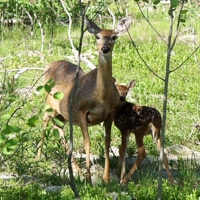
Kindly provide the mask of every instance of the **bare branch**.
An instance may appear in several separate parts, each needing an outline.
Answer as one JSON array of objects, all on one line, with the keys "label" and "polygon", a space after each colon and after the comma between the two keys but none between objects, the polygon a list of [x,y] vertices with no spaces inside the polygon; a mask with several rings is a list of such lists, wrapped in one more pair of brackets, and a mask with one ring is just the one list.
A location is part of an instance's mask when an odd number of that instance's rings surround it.
[{"label": "bare branch", "polygon": [[114,29],[116,20],[115,21],[115,16],[111,10],[108,8],[110,7],[107,8],[113,19],[112,29]]},{"label": "bare branch", "polygon": [[[69,29],[68,33],[72,47],[73,51],[75,54],[77,61],[77,69],[76,73],[75,82],[72,92],[72,94],[70,98],[68,110],[69,110],[69,116],[70,134],[70,141],[68,159],[68,166],[70,174],[70,185],[73,191],[76,198],[76,199],[80,199],[80,198],[74,179],[73,172],[71,162],[73,147],[73,121],[72,108],[72,104],[74,100],[77,88],[78,82],[79,73],[80,69],[80,56],[82,47],[82,43],[84,32],[84,19],[85,13],[86,12],[82,13],[82,7],[81,0],[79,0],[80,10],[82,19],[81,24],[81,32],[79,44],[78,55],[76,55],[76,51],[74,47],[73,43],[70,36],[70,31],[72,23],[72,21],[70,15],[65,6],[63,0],[61,0],[62,5],[69,18]],[[89,6],[89,3],[88,4]]]},{"label": "bare branch", "polygon": [[192,56],[195,54],[198,49],[199,49],[200,45],[198,46],[197,46],[193,52],[181,63],[178,67],[170,71],[169,72],[169,73],[173,72],[177,70],[185,64],[191,57]]},{"label": "bare branch", "polygon": [[[92,68],[92,70],[96,68],[96,67],[88,58],[87,60],[87,56],[83,54],[81,54],[80,57],[81,61],[85,63],[91,70]],[[76,59],[75,60],[77,59],[73,57],[75,56],[67,56],[68,59],[72,60]],[[76,53],[78,56],[78,52],[76,49]],[[92,56],[93,55],[90,55],[90,59]]]},{"label": "bare branch", "polygon": [[60,0],[61,3],[64,9],[64,10],[68,16],[69,20],[69,24],[68,33],[69,40],[72,48],[72,50],[76,58],[77,61],[77,57],[76,50],[73,43],[71,36],[71,34],[72,20],[70,14],[67,9],[64,2],[62,1],[64,0]]},{"label": "bare branch", "polygon": [[[41,46],[41,52],[43,52],[44,48],[44,41],[45,39],[44,34],[44,30],[42,25],[40,21],[37,17],[36,13],[34,13],[34,16],[40,28],[41,36],[42,43]],[[45,57],[42,57],[42,61],[44,58]]]},{"label": "bare branch", "polygon": [[43,73],[33,84],[29,89],[21,105],[16,108],[11,114],[11,115],[6,124],[8,124],[11,119],[18,110],[22,109],[25,104],[26,104],[28,97],[28,95],[37,83],[43,76],[45,74]]},{"label": "bare branch", "polygon": [[[130,34],[129,30],[127,30],[127,32],[129,36],[129,38],[130,38],[133,45],[138,55],[147,68],[157,77],[163,81],[165,80],[157,74],[151,69],[142,56],[139,51],[133,39]],[[122,19],[122,15],[120,11],[117,2],[116,4],[117,8],[119,13]]]},{"label": "bare branch", "polygon": [[166,39],[163,39],[163,38],[159,33],[154,27],[144,14],[144,12],[143,12],[139,3],[138,1],[137,3],[138,7],[143,17],[147,22],[150,26],[156,33],[166,45],[168,43],[164,40]]},{"label": "bare branch", "polygon": [[165,72],[164,90],[163,109],[162,125],[161,134],[161,140],[162,146],[160,149],[160,153],[159,170],[158,189],[158,200],[161,200],[162,194],[162,176],[164,152],[164,147],[165,133],[166,121],[167,109],[168,95],[169,77],[169,73],[171,61],[171,53],[172,51],[171,46],[173,30],[173,8],[171,4],[170,5],[169,11],[170,15],[170,23],[168,39],[167,46],[167,54]]},{"label": "bare branch", "polygon": [[187,140],[188,141],[189,141],[196,128],[200,125],[200,122],[197,122],[194,126],[193,124],[192,130]]},{"label": "bare branch", "polygon": [[184,1],[182,1],[180,11],[179,12],[177,25],[176,30],[176,34],[173,42],[171,48],[172,51],[176,43],[176,41],[179,35],[180,29],[181,16],[181,12],[183,9],[184,5]]}]

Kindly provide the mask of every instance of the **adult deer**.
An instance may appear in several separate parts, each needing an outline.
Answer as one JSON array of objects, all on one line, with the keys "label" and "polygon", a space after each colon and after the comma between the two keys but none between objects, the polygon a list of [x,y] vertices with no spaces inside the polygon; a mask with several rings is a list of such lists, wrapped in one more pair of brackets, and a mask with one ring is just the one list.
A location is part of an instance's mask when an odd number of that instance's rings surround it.
[{"label": "adult deer", "polygon": [[[105,140],[105,146],[106,150],[104,175],[103,178],[105,182],[109,182],[110,178],[109,157],[109,151],[111,139],[111,129],[113,118],[113,113],[114,109],[118,104],[120,99],[119,94],[112,79],[112,53],[115,42],[118,37],[126,32],[130,26],[132,20],[131,17],[126,17],[120,21],[114,30],[102,29],[89,19],[86,19],[87,30],[95,36],[98,48],[99,56],[98,63],[98,67],[88,73],[84,73],[82,69],[80,71],[77,84],[78,84],[72,107],[73,117],[73,124],[80,126],[84,141],[84,146],[86,154],[86,159],[87,181],[91,182],[90,165],[90,146],[91,144],[88,131],[88,126],[93,126],[102,122],[104,122],[106,135]],[[47,103],[55,112],[55,114],[63,117],[65,121],[69,121],[69,114],[68,110],[69,104],[69,100],[71,96],[75,81],[77,66],[68,61],[57,61],[49,64],[46,68],[44,76],[44,80],[45,84],[52,77],[55,84],[50,94],[47,95]],[[59,91],[64,92],[64,98],[59,101],[53,98],[53,94]],[[40,158],[42,144],[45,139],[41,139],[40,146],[37,157]],[[45,116],[45,127],[52,116]]]},{"label": "adult deer", "polygon": [[[125,101],[126,96],[129,90],[135,86],[135,82],[133,79],[128,85],[116,84],[120,97],[121,102],[115,109],[114,120],[115,126],[121,131],[122,140],[119,152],[120,153],[119,162],[119,169],[121,170],[120,181],[121,184],[126,183],[130,178],[133,173],[134,173],[145,158],[147,154],[146,154],[144,145],[143,140],[145,135],[152,134],[153,141],[157,144],[158,150],[160,150],[162,146],[161,138],[160,134],[161,128],[161,116],[158,110],[154,108],[146,106],[139,106],[129,102]],[[130,133],[134,133],[137,146],[138,150],[138,155],[136,160],[130,171],[129,171],[127,175],[125,174],[126,164],[126,154]],[[170,184],[173,184],[172,176],[168,166],[168,161],[165,153],[163,160],[168,176]]]}]

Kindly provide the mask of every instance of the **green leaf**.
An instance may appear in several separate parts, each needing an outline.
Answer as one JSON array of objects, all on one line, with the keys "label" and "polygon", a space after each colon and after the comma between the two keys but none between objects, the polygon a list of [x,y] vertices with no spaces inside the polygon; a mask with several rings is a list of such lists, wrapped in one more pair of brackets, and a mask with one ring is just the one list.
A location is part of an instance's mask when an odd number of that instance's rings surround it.
[{"label": "green leaf", "polygon": [[160,3],[160,0],[154,0],[153,3],[154,4],[156,5]]},{"label": "green leaf", "polygon": [[57,100],[62,100],[64,96],[64,93],[62,92],[58,92],[54,93],[53,97]]},{"label": "green leaf", "polygon": [[47,83],[46,85],[45,83],[44,88],[47,93],[50,93],[51,92],[51,88]]},{"label": "green leaf", "polygon": [[34,123],[34,125],[37,121],[38,123],[39,117],[36,115],[35,115],[30,118],[28,120],[29,123]]},{"label": "green leaf", "polygon": [[11,138],[13,139],[11,139],[7,141],[6,142],[6,147],[8,147],[10,149],[15,149],[18,144],[18,143],[17,139]]},{"label": "green leaf", "polygon": [[55,86],[55,82],[53,82],[50,84],[49,85],[51,89]]},{"label": "green leaf", "polygon": [[179,0],[172,0],[170,1],[171,3],[171,7],[175,8],[176,7],[179,5]]},{"label": "green leaf", "polygon": [[3,131],[5,135],[6,134],[17,133],[19,133],[22,129],[16,126],[14,126],[6,125]]},{"label": "green leaf", "polygon": [[56,129],[54,129],[53,132],[53,134],[56,140],[59,140],[60,138],[59,131]]},{"label": "green leaf", "polygon": [[22,129],[17,126],[10,126],[11,130],[16,133],[19,133]]},{"label": "green leaf", "polygon": [[36,89],[38,92],[42,92],[44,90],[44,86],[40,85],[42,86],[38,86]]},{"label": "green leaf", "polygon": [[5,147],[2,149],[2,153],[6,155],[8,155],[12,154],[12,150],[11,152],[7,147]]},{"label": "green leaf", "polygon": [[46,112],[51,112],[55,111],[51,108],[49,108],[44,111]]},{"label": "green leaf", "polygon": [[32,127],[36,127],[36,125],[32,123],[27,123],[28,126]]},{"label": "green leaf", "polygon": [[55,117],[54,119],[53,117],[53,120],[57,125],[62,127],[63,125],[64,127],[64,123],[59,120],[59,119]]},{"label": "green leaf", "polygon": [[27,125],[31,127],[35,127],[39,120],[39,117],[36,115],[32,116],[32,117],[28,119],[28,121]]},{"label": "green leaf", "polygon": [[4,114],[6,115],[2,115],[1,118],[3,120],[9,120],[11,116],[10,114]]},{"label": "green leaf", "polygon": [[185,23],[187,21],[183,18],[179,20],[181,21],[179,22]]},{"label": "green leaf", "polygon": [[15,101],[16,101],[17,98],[16,95],[11,94],[5,99],[10,103],[11,103]]},{"label": "green leaf", "polygon": [[45,83],[49,85],[50,84],[53,82],[53,78],[50,79]]},{"label": "green leaf", "polygon": [[2,134],[0,134],[0,145],[5,143],[6,139],[6,137]]},{"label": "green leaf", "polygon": [[187,10],[183,10],[182,9],[181,14],[185,14],[189,11]]}]

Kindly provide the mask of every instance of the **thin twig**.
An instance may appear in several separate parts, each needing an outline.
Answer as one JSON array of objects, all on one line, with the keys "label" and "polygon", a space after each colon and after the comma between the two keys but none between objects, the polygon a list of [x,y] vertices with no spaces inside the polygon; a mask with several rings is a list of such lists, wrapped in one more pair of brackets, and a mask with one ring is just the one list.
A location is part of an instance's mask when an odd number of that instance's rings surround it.
[{"label": "thin twig", "polygon": [[0,186],[0,188],[9,187],[17,186],[22,179],[23,179],[25,175],[21,175],[23,176],[21,177],[20,178],[15,184],[10,185],[6,185]]},{"label": "thin twig", "polygon": [[76,50],[73,43],[71,36],[71,32],[72,22],[71,16],[66,7],[64,2],[62,1],[64,0],[60,0],[61,3],[63,8],[64,8],[64,10],[66,13],[69,19],[69,20],[68,35],[69,39],[72,49],[72,50],[75,55],[77,61],[77,59]]},{"label": "thin twig", "polygon": [[141,13],[143,17],[150,26],[156,33],[161,39],[166,45],[167,43],[159,33],[154,27],[144,14],[144,12],[143,12],[139,3],[138,1],[137,4]]},{"label": "thin twig", "polygon": [[189,141],[191,137],[194,132],[194,131],[197,127],[198,126],[200,125],[200,122],[197,122],[193,127],[189,136],[187,140],[188,141]]},{"label": "thin twig", "polygon": [[198,49],[199,49],[200,45],[198,46],[197,46],[193,52],[181,63],[178,67],[174,69],[169,71],[169,73],[173,72],[177,70],[181,67],[194,55]]},{"label": "thin twig", "polygon": [[172,51],[176,43],[176,41],[179,35],[180,29],[181,15],[181,13],[183,9],[184,5],[184,1],[182,1],[180,10],[179,11],[178,20],[176,30],[176,34],[173,42],[171,46],[171,49]]},{"label": "thin twig", "polygon": [[115,16],[111,10],[108,8],[110,7],[107,8],[113,19],[112,29],[114,29],[116,20],[115,21]]},{"label": "thin twig", "polygon": [[6,124],[8,125],[9,122],[14,115],[18,110],[21,110],[26,103],[28,98],[28,95],[37,83],[43,76],[45,74],[43,73],[35,82],[30,88],[27,93],[21,105],[16,108],[11,114],[11,115]]},{"label": "thin twig", "polygon": [[[29,70],[39,70],[44,71],[44,68],[38,68],[30,67],[26,67],[24,68],[14,69],[6,70],[7,71],[7,72],[11,72],[20,71],[18,72],[16,73],[22,73]],[[5,70],[3,70],[1,70],[0,73],[4,73],[5,71]]]},{"label": "thin twig", "polygon": [[[138,55],[147,68],[157,77],[163,81],[165,81],[165,80],[153,71],[146,62],[140,53],[132,37],[131,36],[130,32],[129,31],[128,29],[127,32],[132,43],[132,44],[134,47]],[[117,4],[116,2],[116,4],[118,11],[119,15],[120,13],[120,15],[122,19],[122,15]]]},{"label": "thin twig", "polygon": [[[43,26],[39,19],[38,19],[36,14],[34,11],[34,16],[40,28],[41,36],[42,43],[41,46],[41,52],[43,52],[44,48],[44,42],[45,38],[44,35],[44,31]],[[42,59],[44,58],[43,56]]]}]

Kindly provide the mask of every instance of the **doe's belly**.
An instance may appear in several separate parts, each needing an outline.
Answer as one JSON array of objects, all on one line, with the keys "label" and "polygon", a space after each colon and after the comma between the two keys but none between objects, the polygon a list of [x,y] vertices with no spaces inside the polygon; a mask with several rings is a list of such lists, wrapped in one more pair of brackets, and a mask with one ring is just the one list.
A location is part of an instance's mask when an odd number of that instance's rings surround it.
[{"label": "doe's belly", "polygon": [[103,122],[111,111],[111,110],[104,107],[97,107],[88,111],[86,117],[88,125],[89,126],[95,125],[100,123]]}]

